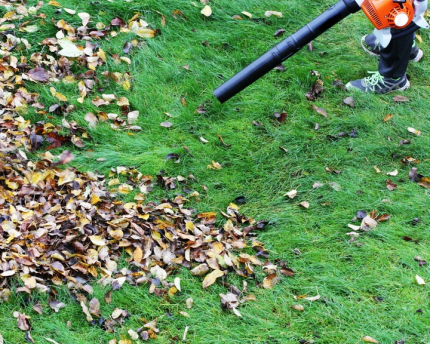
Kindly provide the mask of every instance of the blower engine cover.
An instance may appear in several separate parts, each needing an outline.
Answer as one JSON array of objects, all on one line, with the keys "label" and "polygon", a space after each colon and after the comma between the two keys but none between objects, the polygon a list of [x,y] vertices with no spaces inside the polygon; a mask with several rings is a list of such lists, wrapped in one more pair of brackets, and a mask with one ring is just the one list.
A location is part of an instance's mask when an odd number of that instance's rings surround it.
[{"label": "blower engine cover", "polygon": [[365,0],[362,4],[362,10],[375,27],[376,29],[380,30],[389,27],[398,29],[405,27],[410,24],[414,16],[413,0],[405,0],[405,2],[389,0]]}]

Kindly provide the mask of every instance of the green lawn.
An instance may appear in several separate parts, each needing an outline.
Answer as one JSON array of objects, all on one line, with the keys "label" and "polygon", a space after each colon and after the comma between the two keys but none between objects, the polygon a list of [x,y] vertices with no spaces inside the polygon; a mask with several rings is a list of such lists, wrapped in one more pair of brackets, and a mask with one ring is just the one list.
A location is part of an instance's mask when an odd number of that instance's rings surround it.
[{"label": "green lawn", "polygon": [[[47,107],[58,102],[50,93],[49,86],[64,94],[77,108],[65,118],[87,129],[92,139],[85,140],[85,149],[69,145],[50,151],[56,155],[69,148],[77,158],[70,163],[82,171],[98,171],[106,175],[117,166],[135,167],[141,174],[154,176],[162,170],[169,176],[194,176],[196,180],[189,187],[200,194],[198,199],[190,197],[189,206],[201,212],[223,210],[238,197],[245,197],[247,204],[240,204],[240,211],[258,220],[268,220],[270,224],[258,237],[270,252],[270,261],[283,260],[295,271],[295,277],[283,277],[272,290],[260,287],[264,275],[258,271],[255,279],[248,279],[248,289],[257,299],[240,306],[241,318],[221,309],[219,295],[228,289],[219,282],[203,290],[201,277],[192,276],[188,270],[179,270],[183,290],[167,301],[148,292],[148,285],[134,287],[126,284],[114,293],[111,305],[101,301],[108,289],[94,283],[94,294],[101,302],[101,313],[107,319],[116,307],[127,310],[132,316],[113,334],[88,324],[79,304],[73,300],[66,288],[58,288],[58,299],[67,305],[56,314],[47,305],[47,295],[24,296],[15,292],[8,302],[0,303],[0,332],[6,344],[25,343],[24,333],[16,327],[15,310],[31,316],[32,336],[36,343],[48,343],[47,337],[64,344],[107,343],[112,339],[131,339],[126,332],[156,318],[160,331],[154,343],[181,343],[184,330],[189,325],[186,343],[328,343],[356,344],[366,335],[386,344],[404,339],[407,344],[430,343],[429,286],[416,283],[416,274],[430,282],[429,265],[420,266],[414,257],[430,260],[429,191],[408,179],[408,173],[414,165],[423,176],[430,176],[430,143],[429,32],[421,29],[419,46],[424,52],[424,59],[408,68],[412,88],[402,93],[409,102],[393,102],[394,95],[349,94],[331,84],[336,78],[345,83],[377,69],[377,60],[365,54],[360,45],[360,38],[373,28],[361,12],[349,17],[313,42],[313,52],[305,48],[285,63],[285,71],[273,71],[226,103],[220,105],[211,92],[282,39],[273,36],[281,27],[291,34],[335,2],[317,0],[304,4],[298,0],[213,0],[209,3],[214,13],[208,18],[201,14],[204,5],[198,1],[173,0],[90,1],[58,0],[63,7],[89,13],[92,21],[107,24],[117,15],[127,22],[136,12],[161,34],[147,40],[128,32],[97,41],[108,56],[107,62],[95,70],[100,81],[80,105],[77,84],[56,83],[45,85],[26,83],[27,90],[42,94],[40,99]],[[117,104],[96,108],[90,100],[103,93],[128,98],[131,110],[139,110],[140,133],[111,129],[111,120],[90,128],[84,117],[89,112],[120,113]],[[35,33],[17,32],[17,36],[26,38],[33,48],[14,51],[14,56],[29,56],[35,52],[48,52],[38,43],[58,32],[51,21],[65,20],[77,28],[82,20],[65,12],[54,14],[58,7],[45,4],[39,11],[46,14],[46,19],[29,17],[15,22],[31,21],[39,27]],[[369,232],[362,232],[357,241],[349,242],[348,225],[359,210],[390,214],[391,218]],[[326,88],[314,103],[304,97],[317,78],[310,70],[317,70]],[[127,90],[101,74],[105,71],[131,74],[131,89]],[[33,108],[25,117],[32,120],[61,124],[63,116],[38,114]],[[146,198],[156,202],[183,192],[179,189],[168,192],[158,186]],[[122,53],[124,43],[136,38],[143,43],[128,54]],[[244,279],[230,273],[226,281],[241,288]],[[39,298],[44,307],[44,315],[38,315],[31,307]],[[322,296],[318,301],[295,300],[294,295]],[[130,57],[131,64],[114,62],[113,54]],[[283,12],[283,18],[264,17],[267,10]],[[285,111],[288,115],[285,123],[279,123],[273,115]],[[342,102],[348,96],[353,96],[356,106],[352,108]],[[350,133],[355,128],[358,136],[336,138],[340,132]],[[181,10],[186,18],[176,19],[171,15],[174,10]],[[312,105],[326,109],[327,118],[313,110]],[[408,156],[418,159],[420,164],[401,163]],[[388,178],[398,185],[390,192],[385,185]],[[294,189],[299,190],[294,200],[283,195]],[[213,160],[223,166],[220,170],[208,169]],[[188,297],[195,299],[193,309],[185,308]],[[420,137],[408,132],[408,126],[421,131]],[[304,305],[303,313],[290,308],[296,304]],[[171,153],[179,154],[180,160],[165,158]],[[309,210],[299,206],[302,201],[310,202]],[[170,128],[160,126],[165,120],[173,123]],[[206,111],[195,111],[204,102]],[[82,66],[74,66],[77,72],[86,71]],[[395,115],[391,120],[383,121],[387,114]],[[132,201],[134,193],[121,198]],[[242,15],[242,11],[251,12],[252,18]],[[162,13],[166,18],[166,26],[161,25]],[[9,10],[2,6],[0,12],[2,16]],[[323,183],[321,187],[313,189],[313,183]],[[189,317],[181,316],[180,311],[188,311]],[[397,176],[385,175],[397,169]],[[27,8],[38,1],[28,0]],[[342,173],[326,172],[327,167]],[[398,144],[408,138],[411,144]],[[15,290],[19,285],[14,282],[10,289]],[[244,20],[232,19],[239,14]]]}]

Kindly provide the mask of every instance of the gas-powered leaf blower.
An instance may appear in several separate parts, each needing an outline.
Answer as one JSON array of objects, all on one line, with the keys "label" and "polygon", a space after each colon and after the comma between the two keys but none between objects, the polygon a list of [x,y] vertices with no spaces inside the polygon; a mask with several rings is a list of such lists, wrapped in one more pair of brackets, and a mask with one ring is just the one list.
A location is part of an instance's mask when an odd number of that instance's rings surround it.
[{"label": "gas-powered leaf blower", "polygon": [[415,31],[420,27],[429,28],[428,24],[424,18],[428,0],[341,0],[315,19],[284,40],[227,81],[215,90],[214,94],[221,103],[225,102],[294,54],[304,46],[349,15],[362,10],[375,27],[374,33],[383,47],[388,45],[392,37],[391,28],[404,30],[395,31],[394,37],[399,38]]}]

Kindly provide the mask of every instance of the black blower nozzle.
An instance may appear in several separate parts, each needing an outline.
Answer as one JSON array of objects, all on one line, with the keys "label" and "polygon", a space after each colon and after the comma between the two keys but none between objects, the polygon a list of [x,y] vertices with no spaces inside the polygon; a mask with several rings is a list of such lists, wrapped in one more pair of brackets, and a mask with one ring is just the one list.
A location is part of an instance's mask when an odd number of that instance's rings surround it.
[{"label": "black blower nozzle", "polygon": [[304,46],[349,15],[360,10],[360,7],[355,0],[341,0],[334,5],[315,19],[287,38],[274,47],[224,83],[215,90],[214,94],[221,103],[225,102],[274,68],[275,67],[293,55]]}]

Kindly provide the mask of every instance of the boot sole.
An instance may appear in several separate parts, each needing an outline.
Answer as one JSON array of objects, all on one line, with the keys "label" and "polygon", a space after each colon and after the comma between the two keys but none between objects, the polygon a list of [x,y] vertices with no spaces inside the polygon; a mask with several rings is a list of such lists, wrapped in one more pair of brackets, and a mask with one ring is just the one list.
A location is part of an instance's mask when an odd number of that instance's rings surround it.
[{"label": "boot sole", "polygon": [[[370,50],[365,46],[364,41],[364,40],[366,36],[363,36],[361,40],[361,45],[364,51],[370,55],[379,58],[380,55]],[[416,57],[412,59],[409,60],[412,62],[418,62],[422,59],[423,55],[423,52],[420,48]]]}]

